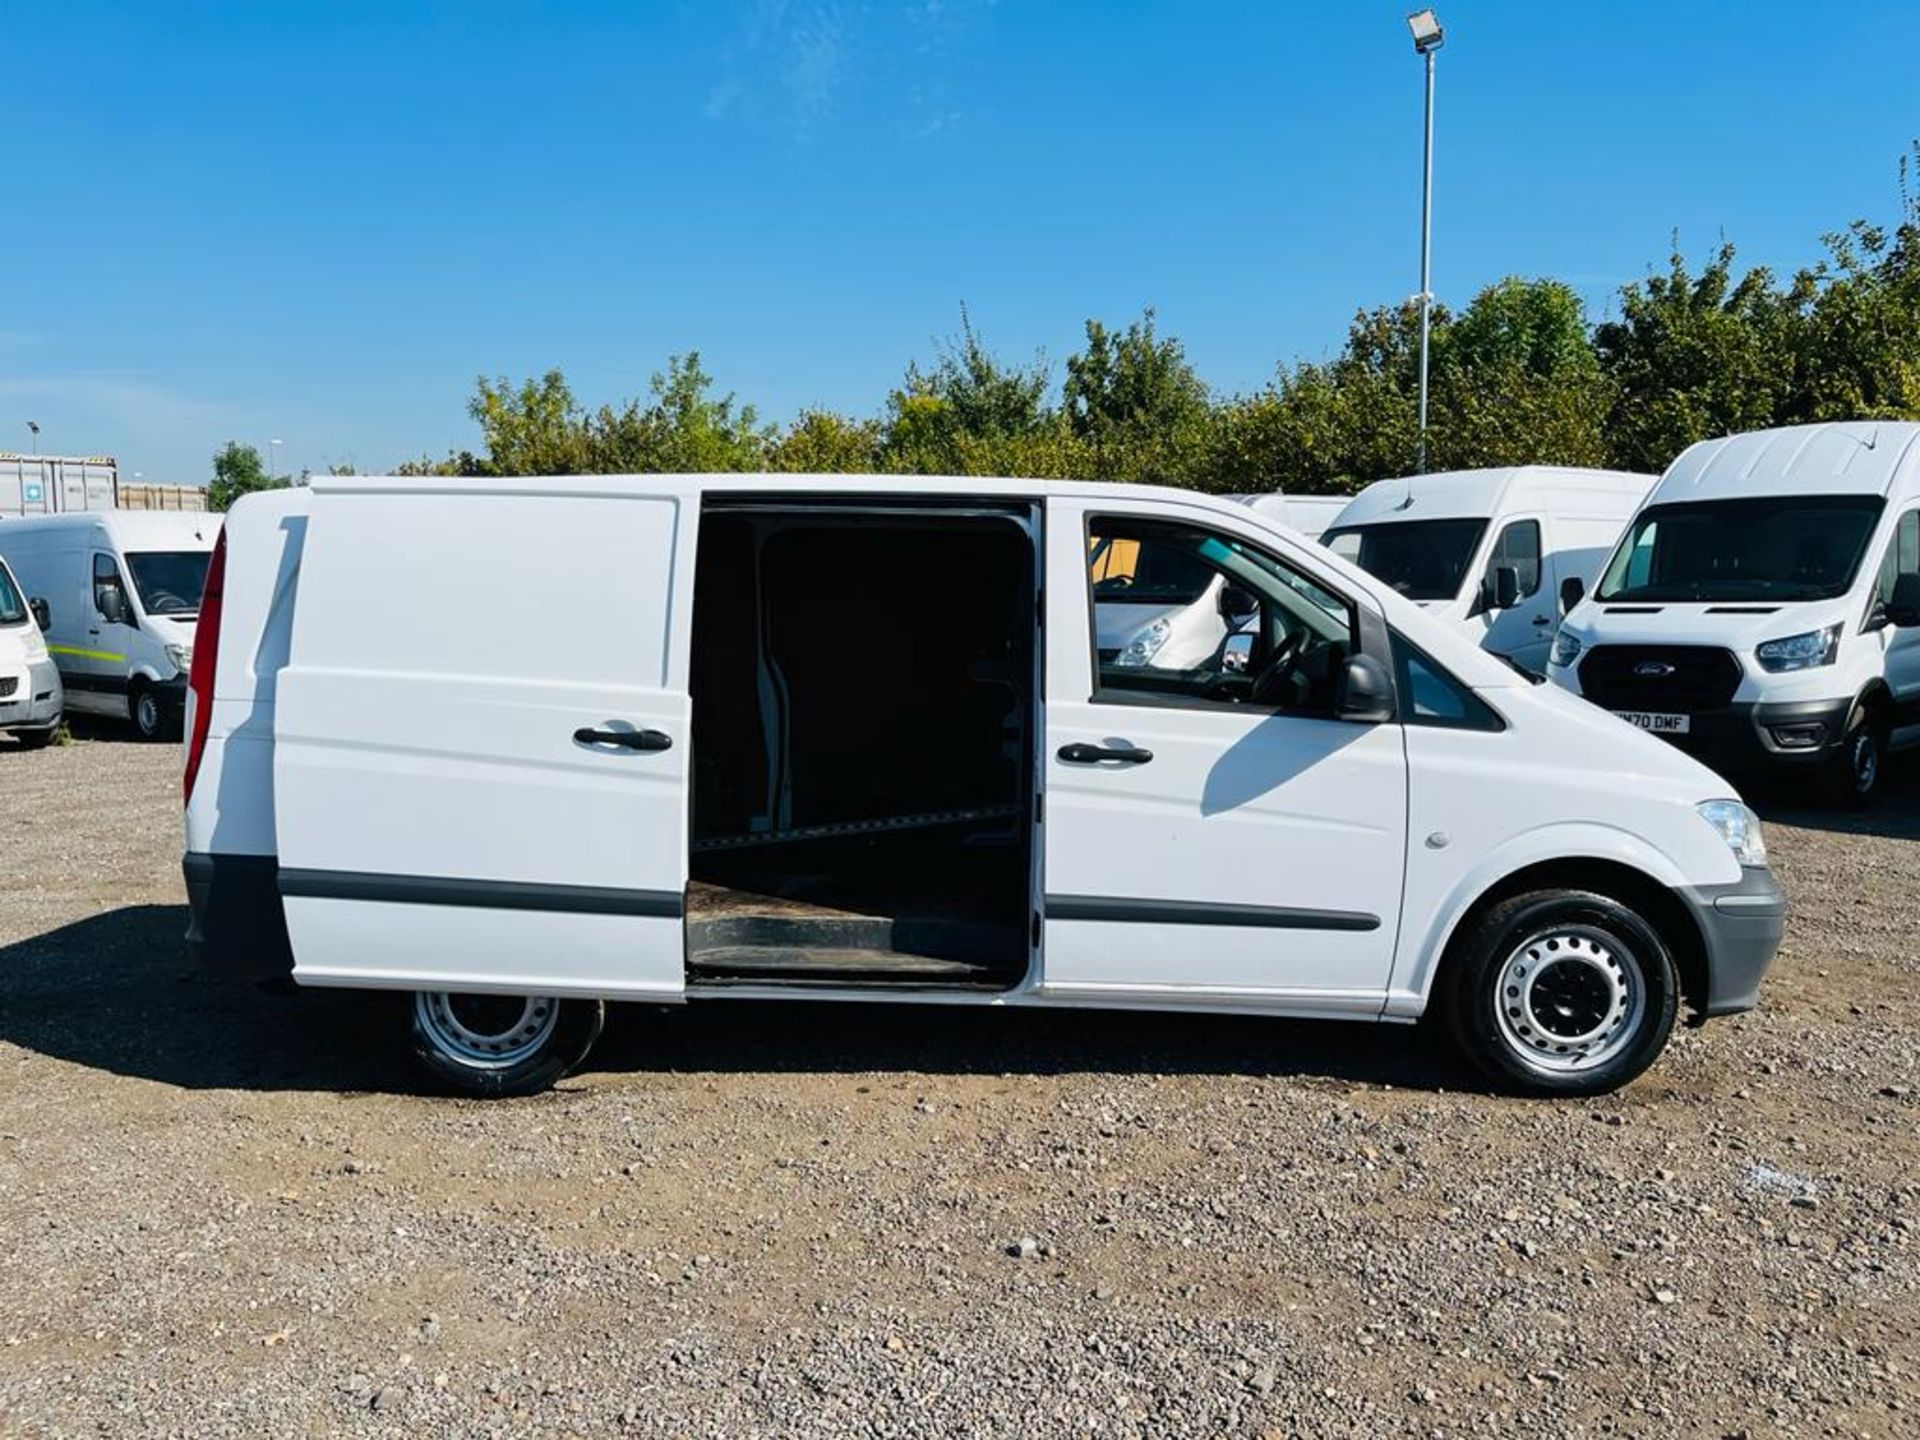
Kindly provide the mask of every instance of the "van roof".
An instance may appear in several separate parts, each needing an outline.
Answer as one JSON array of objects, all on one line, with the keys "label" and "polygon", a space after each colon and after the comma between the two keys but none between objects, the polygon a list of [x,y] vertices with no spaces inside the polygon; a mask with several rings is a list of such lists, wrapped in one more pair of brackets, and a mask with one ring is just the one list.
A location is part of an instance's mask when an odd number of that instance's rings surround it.
[{"label": "van roof", "polygon": [[0,520],[0,537],[17,535],[106,532],[117,546],[137,548],[159,545],[171,548],[212,549],[222,522],[220,513],[201,511],[150,511],[96,510]]},{"label": "van roof", "polygon": [[1461,518],[1489,518],[1503,510],[1527,505],[1530,492],[1572,495],[1599,501],[1623,516],[1637,506],[1656,482],[1653,476],[1627,472],[1568,466],[1529,465],[1439,472],[1375,482],[1358,492],[1330,529],[1354,524]]},{"label": "van roof", "polygon": [[1741,498],[1787,493],[1901,495],[1920,489],[1920,423],[1891,421],[1850,421],[1821,423],[1757,431],[1699,442],[1686,449],[1670,466],[1651,499],[1652,503]]},{"label": "van roof", "polygon": [[313,476],[306,487],[314,493],[508,494],[601,493],[614,489],[631,494],[636,488],[681,496],[692,490],[723,494],[782,494],[792,492],[885,496],[924,495],[1038,500],[1049,495],[1138,500],[1148,498],[1195,505],[1227,514],[1245,514],[1248,508],[1227,497],[1183,488],[1111,482],[1027,478],[928,476],[909,474],[800,474],[745,472],[716,472],[692,474],[596,475],[517,477]]}]

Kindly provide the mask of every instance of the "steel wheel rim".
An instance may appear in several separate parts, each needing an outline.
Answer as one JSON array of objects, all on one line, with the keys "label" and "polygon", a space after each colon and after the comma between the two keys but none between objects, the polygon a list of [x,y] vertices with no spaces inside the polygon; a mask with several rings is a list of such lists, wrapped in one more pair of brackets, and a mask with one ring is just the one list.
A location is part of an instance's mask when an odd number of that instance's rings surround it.
[{"label": "steel wheel rim", "polygon": [[1638,957],[1615,936],[1589,926],[1563,925],[1539,931],[1516,946],[1500,967],[1492,1001],[1498,1032],[1509,1049],[1525,1066],[1542,1074],[1565,1075],[1589,1071],[1610,1062],[1633,1043],[1646,1010],[1646,985]]},{"label": "steel wheel rim", "polygon": [[443,992],[418,992],[415,1004],[416,1019],[423,1033],[438,1051],[466,1067],[491,1070],[510,1068],[537,1053],[546,1044],[559,1020],[559,1001],[547,996],[496,996]]},{"label": "steel wheel rim", "polygon": [[158,703],[154,696],[149,693],[141,693],[136,702],[136,725],[145,734],[158,733],[160,719]]}]

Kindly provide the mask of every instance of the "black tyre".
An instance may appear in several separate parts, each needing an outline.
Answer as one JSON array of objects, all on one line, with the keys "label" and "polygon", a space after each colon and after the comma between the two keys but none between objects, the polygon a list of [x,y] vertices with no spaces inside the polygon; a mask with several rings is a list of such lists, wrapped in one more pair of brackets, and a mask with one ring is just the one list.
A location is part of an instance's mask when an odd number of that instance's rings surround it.
[{"label": "black tyre", "polygon": [[128,693],[128,717],[137,734],[143,741],[157,741],[170,738],[175,730],[175,719],[163,696],[151,686],[136,680]]},{"label": "black tyre", "polygon": [[1876,711],[1866,706],[1855,706],[1840,745],[1827,764],[1824,787],[1830,802],[1843,808],[1863,809],[1875,804],[1881,792],[1887,755],[1887,737],[1885,727]]},{"label": "black tyre", "polygon": [[1495,905],[1476,922],[1450,955],[1440,997],[1456,1041],[1471,1060],[1504,1089],[1525,1095],[1580,1096],[1610,1092],[1647,1070],[1666,1045],[1677,1014],[1680,986],[1672,954],[1654,927],[1628,906],[1595,892],[1548,890],[1521,895]]},{"label": "black tyre", "polygon": [[536,996],[512,996],[417,992],[410,1005],[415,1055],[435,1078],[458,1091],[485,1097],[525,1096],[546,1090],[585,1059],[604,1025],[604,1004],[599,1001]]},{"label": "black tyre", "polygon": [[23,750],[38,750],[51,744],[58,730],[58,725],[46,729],[14,732],[14,738]]}]

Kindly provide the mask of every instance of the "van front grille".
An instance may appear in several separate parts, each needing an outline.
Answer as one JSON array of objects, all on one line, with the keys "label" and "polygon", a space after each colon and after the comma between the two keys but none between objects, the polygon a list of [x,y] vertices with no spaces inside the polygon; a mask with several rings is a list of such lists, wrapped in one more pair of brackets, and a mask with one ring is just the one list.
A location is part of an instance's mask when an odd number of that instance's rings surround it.
[{"label": "van front grille", "polygon": [[1594,703],[1608,709],[1674,713],[1689,713],[1717,709],[1730,703],[1742,677],[1739,663],[1732,653],[1721,648],[1685,646],[1598,645],[1589,651],[1578,668],[1582,693]]}]

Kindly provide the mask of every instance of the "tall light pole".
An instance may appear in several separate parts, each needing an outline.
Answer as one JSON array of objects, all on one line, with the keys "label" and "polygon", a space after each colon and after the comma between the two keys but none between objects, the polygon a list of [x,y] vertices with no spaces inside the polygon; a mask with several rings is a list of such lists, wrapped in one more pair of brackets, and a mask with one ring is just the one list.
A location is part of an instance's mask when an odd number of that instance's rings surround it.
[{"label": "tall light pole", "polygon": [[278,453],[283,441],[278,438],[272,438],[270,442],[270,454],[271,458],[268,479],[273,480],[278,479]]},{"label": "tall light pole", "polygon": [[32,450],[36,457],[38,452],[38,440],[41,428],[37,421],[30,420],[26,423],[32,436]]},{"label": "tall light pole", "polygon": [[1420,267],[1420,322],[1418,392],[1418,448],[1416,473],[1425,473],[1427,462],[1428,395],[1431,288],[1430,262],[1433,159],[1433,120],[1435,55],[1444,42],[1444,31],[1432,8],[1410,14],[1407,20],[1417,53],[1424,59],[1425,83],[1424,132]]}]

